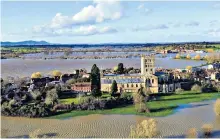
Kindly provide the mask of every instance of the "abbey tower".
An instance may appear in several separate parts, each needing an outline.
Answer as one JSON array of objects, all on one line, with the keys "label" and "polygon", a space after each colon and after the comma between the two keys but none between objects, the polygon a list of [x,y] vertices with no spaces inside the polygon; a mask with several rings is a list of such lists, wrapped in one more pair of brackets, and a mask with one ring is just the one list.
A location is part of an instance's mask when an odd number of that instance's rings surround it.
[{"label": "abbey tower", "polygon": [[150,75],[155,74],[155,56],[153,55],[147,55],[149,56],[142,55],[141,58],[141,74],[144,75]]}]

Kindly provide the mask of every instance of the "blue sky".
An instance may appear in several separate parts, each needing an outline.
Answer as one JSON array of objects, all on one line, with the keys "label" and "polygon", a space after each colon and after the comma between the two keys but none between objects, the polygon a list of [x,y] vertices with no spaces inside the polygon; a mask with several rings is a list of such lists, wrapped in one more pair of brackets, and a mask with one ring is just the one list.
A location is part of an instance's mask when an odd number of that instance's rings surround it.
[{"label": "blue sky", "polygon": [[220,2],[168,2],[126,1],[96,1],[74,1],[64,2],[54,1],[46,2],[42,1],[34,2],[27,1],[19,2],[13,1],[9,2],[3,1],[1,4],[2,8],[1,13],[1,41],[12,41],[35,40],[44,40],[53,43],[130,43],[165,42],[203,41],[220,41]]}]

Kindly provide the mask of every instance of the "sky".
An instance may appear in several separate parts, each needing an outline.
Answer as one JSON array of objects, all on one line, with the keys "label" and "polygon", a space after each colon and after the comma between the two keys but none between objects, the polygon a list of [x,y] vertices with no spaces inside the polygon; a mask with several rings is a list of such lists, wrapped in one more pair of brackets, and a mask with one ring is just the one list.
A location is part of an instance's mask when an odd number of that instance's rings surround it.
[{"label": "sky", "polygon": [[103,43],[143,43],[166,42],[179,42],[202,41],[220,41],[220,2],[211,2],[205,1],[201,2],[182,1],[184,2],[134,1],[119,1],[107,0],[103,1],[97,0],[92,1],[22,1],[1,1],[1,41],[14,41],[34,40],[39,41],[43,40],[52,43],[75,44],[81,44],[90,43],[94,44]]}]

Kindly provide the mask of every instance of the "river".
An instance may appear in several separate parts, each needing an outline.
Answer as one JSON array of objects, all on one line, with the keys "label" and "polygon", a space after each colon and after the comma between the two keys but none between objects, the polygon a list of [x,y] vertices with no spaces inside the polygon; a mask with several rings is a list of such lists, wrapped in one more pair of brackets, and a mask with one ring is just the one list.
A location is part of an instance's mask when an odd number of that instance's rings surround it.
[{"label": "river", "polygon": [[[55,70],[59,70],[63,73],[70,73],[75,69],[79,69],[84,68],[88,70],[90,72],[92,65],[95,64],[101,69],[106,68],[112,68],[118,64],[119,63],[124,63],[124,67],[131,67],[140,68],[141,64],[140,58],[123,58],[119,59],[120,58],[116,59],[51,59],[47,60],[39,59],[2,59],[1,62],[1,77],[6,78],[4,77],[11,76],[15,77],[17,76],[21,77],[25,76],[29,76],[34,72],[40,72],[46,75],[50,74],[51,71]],[[192,66],[197,66],[205,63],[205,61],[183,60],[176,60],[169,57],[163,58],[156,57],[156,67],[169,68],[184,68],[189,65]]]}]

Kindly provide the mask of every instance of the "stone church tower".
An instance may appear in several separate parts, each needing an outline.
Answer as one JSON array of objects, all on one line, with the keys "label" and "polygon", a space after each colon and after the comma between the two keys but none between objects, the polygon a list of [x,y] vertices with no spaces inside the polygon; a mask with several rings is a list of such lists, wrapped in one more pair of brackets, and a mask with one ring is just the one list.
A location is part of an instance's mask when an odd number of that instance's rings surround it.
[{"label": "stone church tower", "polygon": [[155,74],[155,56],[153,55],[147,55],[149,56],[142,55],[141,58],[141,74],[144,75],[150,75]]}]

